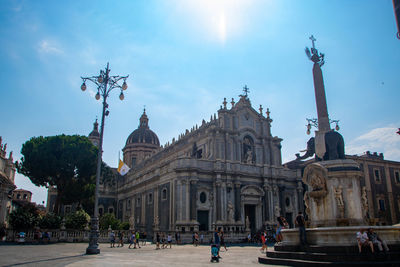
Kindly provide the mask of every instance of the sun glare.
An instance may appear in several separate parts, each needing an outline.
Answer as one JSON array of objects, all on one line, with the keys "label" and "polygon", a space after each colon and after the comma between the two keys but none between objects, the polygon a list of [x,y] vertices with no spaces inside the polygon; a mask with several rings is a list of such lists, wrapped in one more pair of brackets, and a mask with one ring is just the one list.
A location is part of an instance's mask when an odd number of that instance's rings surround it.
[{"label": "sun glare", "polygon": [[196,36],[201,36],[210,41],[222,43],[223,44],[230,39],[240,36],[248,29],[254,14],[260,9],[256,8],[262,3],[264,4],[270,1],[242,0],[176,0],[176,7],[179,15],[183,17],[185,24],[193,30],[196,34]]}]

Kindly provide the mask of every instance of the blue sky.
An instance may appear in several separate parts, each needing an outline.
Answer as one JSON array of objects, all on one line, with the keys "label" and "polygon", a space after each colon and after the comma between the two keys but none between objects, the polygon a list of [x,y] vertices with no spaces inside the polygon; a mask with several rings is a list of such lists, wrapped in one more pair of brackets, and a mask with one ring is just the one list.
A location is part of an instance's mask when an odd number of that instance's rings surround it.
[{"label": "blue sky", "polygon": [[[0,77],[2,84],[0,91],[1,125],[0,135],[14,153],[14,159],[21,159],[20,149],[23,143],[32,137],[62,134],[90,134],[96,116],[100,117],[101,103],[94,99],[95,87],[88,84],[88,91],[80,91],[81,76],[97,75],[109,61],[112,75],[130,75],[124,101],[118,100],[119,91],[112,92],[109,100],[110,114],[106,119],[103,160],[113,167],[117,166],[118,154],[123,147],[129,134],[138,127],[139,119],[145,104],[150,126],[163,144],[217,112],[224,98],[237,100],[245,83],[250,89],[249,97],[256,111],[261,104],[272,112],[272,135],[282,137],[282,158],[284,162],[294,159],[294,154],[306,147],[306,118],[316,117],[312,75],[312,62],[307,59],[303,49],[311,44],[309,37],[312,33],[317,39],[316,47],[325,54],[326,63],[323,68],[329,114],[331,119],[340,120],[341,133],[346,141],[346,154],[361,154],[367,150],[383,152],[386,159],[400,161],[400,136],[395,134],[400,124],[398,105],[399,100],[400,40],[396,39],[396,24],[391,0],[315,1],[222,0],[108,1],[13,1],[3,0],[0,9]],[[28,178],[16,174],[16,186],[33,191],[33,200],[39,203],[46,200],[46,189],[33,187]]]}]

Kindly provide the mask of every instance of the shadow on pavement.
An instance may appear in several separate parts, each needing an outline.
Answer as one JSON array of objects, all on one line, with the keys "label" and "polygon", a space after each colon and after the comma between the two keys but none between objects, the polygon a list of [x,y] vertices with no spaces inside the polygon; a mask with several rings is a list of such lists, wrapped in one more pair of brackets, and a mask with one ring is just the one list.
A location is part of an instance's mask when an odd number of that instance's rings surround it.
[{"label": "shadow on pavement", "polygon": [[75,259],[84,256],[88,256],[85,254],[78,254],[80,255],[68,256],[59,257],[55,258],[45,259],[30,261],[23,262],[10,264],[11,265],[3,265],[4,267],[15,266],[30,264],[35,264],[46,263],[46,262],[48,263],[52,261],[55,261],[69,259]]}]

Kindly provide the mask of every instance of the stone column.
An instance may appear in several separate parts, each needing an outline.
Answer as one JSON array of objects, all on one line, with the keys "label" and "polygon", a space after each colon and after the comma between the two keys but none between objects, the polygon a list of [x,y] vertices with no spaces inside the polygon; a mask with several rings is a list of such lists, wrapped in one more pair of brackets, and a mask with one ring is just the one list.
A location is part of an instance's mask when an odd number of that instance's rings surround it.
[{"label": "stone column", "polygon": [[192,179],[191,181],[190,179],[190,220],[192,221],[196,221],[197,219],[197,197],[197,181],[196,179]]},{"label": "stone column", "polygon": [[241,183],[239,182],[235,182],[234,186],[235,194],[235,221],[241,221],[241,187]]},{"label": "stone column", "polygon": [[272,204],[271,200],[272,196],[272,189],[270,185],[269,184],[265,184],[264,187],[264,212],[265,216],[264,221],[271,222],[272,220],[270,211],[270,207]]},{"label": "stone column", "polygon": [[153,197],[154,211],[153,209],[154,214],[153,219],[154,217],[153,222],[154,225],[154,221],[156,217],[159,217],[159,197],[158,193],[159,194],[158,188],[157,186],[154,190]]},{"label": "stone column", "polygon": [[227,191],[226,184],[224,181],[221,185],[221,218],[223,221],[227,221]]},{"label": "stone column", "polygon": [[279,188],[275,183],[272,188],[273,190],[273,200],[274,198],[273,204],[274,202],[273,211],[273,217],[275,221],[275,218],[281,215],[280,200]]},{"label": "stone column", "polygon": [[385,175],[387,188],[388,196],[388,205],[390,209],[391,219],[391,224],[393,224],[397,222],[396,213],[394,206],[394,201],[392,187],[392,183],[390,177],[389,167],[387,163],[386,162],[384,167],[385,171]]},{"label": "stone column", "polygon": [[221,221],[221,214],[222,216],[221,207],[221,183],[220,181],[216,181],[215,183],[216,189],[216,196],[215,200],[216,204],[216,221]]},{"label": "stone column", "polygon": [[142,217],[141,225],[143,226],[147,225],[146,224],[146,196],[144,192],[141,196],[142,201],[141,204],[141,219]]}]

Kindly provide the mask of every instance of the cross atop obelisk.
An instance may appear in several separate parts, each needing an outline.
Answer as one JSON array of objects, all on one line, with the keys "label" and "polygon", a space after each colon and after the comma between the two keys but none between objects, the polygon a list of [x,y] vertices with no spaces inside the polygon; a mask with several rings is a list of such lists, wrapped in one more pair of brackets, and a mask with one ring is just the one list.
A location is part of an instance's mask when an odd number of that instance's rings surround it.
[{"label": "cross atop obelisk", "polygon": [[312,48],[315,49],[315,42],[316,40],[312,34],[309,38],[312,42]]}]

